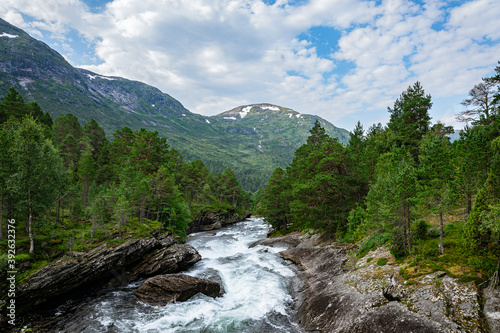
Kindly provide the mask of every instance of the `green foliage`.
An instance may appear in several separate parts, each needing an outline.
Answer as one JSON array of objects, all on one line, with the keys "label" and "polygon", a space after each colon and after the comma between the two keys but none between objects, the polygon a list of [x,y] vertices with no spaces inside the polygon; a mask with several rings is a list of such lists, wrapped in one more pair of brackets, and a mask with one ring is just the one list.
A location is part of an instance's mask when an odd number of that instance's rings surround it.
[{"label": "green foliage", "polygon": [[345,237],[346,241],[355,241],[360,235],[364,231],[360,230],[363,226],[365,226],[367,214],[365,209],[361,206],[357,205],[355,208],[350,211],[347,220],[347,231]]},{"label": "green foliage", "polygon": [[388,108],[391,117],[388,126],[391,131],[395,133],[395,142],[398,147],[404,146],[408,147],[414,157],[416,157],[418,149],[419,142],[429,130],[430,117],[428,112],[432,105],[431,99],[431,95],[426,95],[420,83],[416,82],[413,86],[409,86],[396,101],[393,108]]},{"label": "green foliage", "polygon": [[415,228],[414,235],[415,240],[423,240],[427,238],[428,236],[429,225],[426,221],[422,220],[418,220],[415,224]]},{"label": "green foliage", "polygon": [[389,235],[382,233],[377,233],[370,235],[370,236],[360,247],[358,251],[358,258],[364,257],[369,251],[377,248],[386,244],[390,237]]},{"label": "green foliage", "polygon": [[388,260],[385,258],[379,258],[377,261],[377,265],[379,266],[383,266],[387,264]]}]

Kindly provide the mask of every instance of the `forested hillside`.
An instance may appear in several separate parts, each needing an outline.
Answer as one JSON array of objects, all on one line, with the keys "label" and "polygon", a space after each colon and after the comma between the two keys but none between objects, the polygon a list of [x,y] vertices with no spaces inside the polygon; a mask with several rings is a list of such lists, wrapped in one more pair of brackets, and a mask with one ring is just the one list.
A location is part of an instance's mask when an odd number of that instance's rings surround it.
[{"label": "forested hillside", "polygon": [[[88,250],[106,241],[117,244],[132,237],[144,236],[159,230],[169,230],[183,241],[188,223],[207,210],[224,214],[228,212],[240,212],[243,216],[249,210],[250,194],[242,190],[233,171],[229,167],[222,173],[211,174],[202,162],[197,160],[186,163],[177,151],[170,148],[165,138],[158,137],[158,133],[142,129],[134,131],[127,127],[115,131],[111,143],[107,138],[102,127],[93,119],[82,127],[74,114],[63,114],[53,121],[48,113],[42,111],[37,103],[25,103],[23,97],[12,87],[0,105],[0,247],[7,248],[7,238],[15,229],[16,251],[15,259],[21,272],[27,274],[51,261],[71,252]],[[0,269],[4,270],[10,259],[6,249],[0,259]]]},{"label": "forested hillside", "polygon": [[452,276],[458,276],[465,280],[483,281],[492,278],[496,282],[498,277],[500,246],[500,118],[500,65],[494,69],[496,73],[471,89],[469,96],[463,103],[465,110],[456,117],[465,123],[459,139],[451,143],[449,137],[454,130],[441,123],[432,123],[429,114],[432,105],[431,96],[426,94],[421,84],[417,82],[404,91],[389,110],[390,120],[387,125],[375,124],[365,131],[358,122],[346,147],[328,135],[317,122],[305,144],[298,149],[292,162],[285,170],[277,167],[261,195],[258,209],[277,232],[284,233],[291,230],[320,230],[342,241],[359,242],[358,256],[362,256],[374,247],[387,244],[394,255],[404,263],[401,273],[407,278],[435,270],[444,270]]}]

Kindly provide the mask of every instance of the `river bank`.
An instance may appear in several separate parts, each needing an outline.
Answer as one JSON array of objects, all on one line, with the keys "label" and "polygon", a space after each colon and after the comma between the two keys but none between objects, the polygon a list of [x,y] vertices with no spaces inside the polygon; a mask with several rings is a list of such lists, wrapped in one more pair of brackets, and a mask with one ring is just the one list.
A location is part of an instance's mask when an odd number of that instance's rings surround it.
[{"label": "river bank", "polygon": [[271,246],[288,246],[287,250],[280,252],[283,258],[291,261],[301,269],[298,279],[302,285],[295,301],[299,323],[306,332],[420,332],[424,333],[433,332],[497,332],[500,316],[500,301],[498,291],[483,290],[477,287],[474,282],[462,283],[443,272],[435,272],[409,280],[404,279],[394,258],[387,249],[383,247],[369,253],[359,260],[353,255],[355,246],[351,244],[336,244],[329,240],[323,240],[318,236],[296,234],[263,240],[255,244]]}]

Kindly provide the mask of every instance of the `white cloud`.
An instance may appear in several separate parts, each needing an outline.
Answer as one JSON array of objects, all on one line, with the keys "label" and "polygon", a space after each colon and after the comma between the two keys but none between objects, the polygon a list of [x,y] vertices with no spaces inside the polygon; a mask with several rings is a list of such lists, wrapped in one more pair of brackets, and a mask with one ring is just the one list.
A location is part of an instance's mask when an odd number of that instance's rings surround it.
[{"label": "white cloud", "polygon": [[[353,128],[353,117],[366,121],[386,118],[386,109],[412,82],[421,81],[426,91],[436,99],[462,96],[495,66],[499,52],[500,26],[500,9],[495,0],[473,0],[456,7],[448,7],[447,1],[431,0],[422,5],[404,0],[361,1],[337,0],[312,0],[297,7],[284,0],[268,5],[259,0],[113,0],[96,13],[80,0],[59,1],[55,0],[4,0],[0,5],[0,16],[40,38],[45,37],[57,42],[65,56],[73,54],[67,32],[76,30],[87,42],[95,45],[97,64],[75,63],[103,75],[121,76],[146,82],[177,98],[192,111],[212,115],[244,104],[268,102],[289,107],[301,112],[317,114],[341,126]],[[299,35],[318,25],[335,28],[341,35],[334,53],[329,55],[319,51],[314,41],[299,40]],[[346,61],[354,67],[346,73],[336,72]],[[21,13],[35,19],[25,22]],[[452,109],[437,103],[446,112]]]}]

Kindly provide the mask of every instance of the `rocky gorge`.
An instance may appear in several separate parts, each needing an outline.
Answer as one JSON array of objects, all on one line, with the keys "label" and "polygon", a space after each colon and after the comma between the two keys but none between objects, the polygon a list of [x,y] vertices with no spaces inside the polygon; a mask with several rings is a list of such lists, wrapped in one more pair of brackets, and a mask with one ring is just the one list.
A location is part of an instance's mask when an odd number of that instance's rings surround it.
[{"label": "rocky gorge", "polygon": [[435,272],[409,280],[405,280],[395,259],[385,247],[372,251],[359,260],[353,254],[354,244],[340,244],[323,240],[318,236],[292,234],[287,236],[265,239],[252,245],[276,246],[289,248],[279,254],[286,260],[290,260],[300,268],[300,285],[295,302],[300,324],[306,332],[452,332],[499,332],[500,316],[500,294],[497,290],[481,289],[473,282],[462,283],[443,272]]}]

